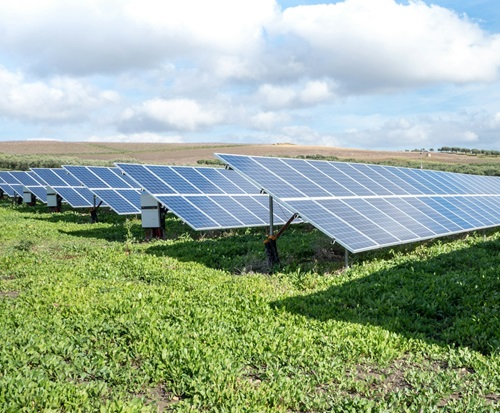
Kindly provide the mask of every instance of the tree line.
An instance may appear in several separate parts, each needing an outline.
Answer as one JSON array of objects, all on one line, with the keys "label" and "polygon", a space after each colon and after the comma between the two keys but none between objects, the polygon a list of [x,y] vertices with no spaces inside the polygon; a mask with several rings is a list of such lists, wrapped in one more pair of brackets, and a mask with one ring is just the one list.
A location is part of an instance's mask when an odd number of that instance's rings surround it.
[{"label": "tree line", "polygon": [[439,152],[453,153],[464,154],[481,155],[494,156],[498,156],[500,155],[500,151],[496,150],[476,149],[477,148],[469,149],[471,148],[451,147],[444,146],[436,150]]}]

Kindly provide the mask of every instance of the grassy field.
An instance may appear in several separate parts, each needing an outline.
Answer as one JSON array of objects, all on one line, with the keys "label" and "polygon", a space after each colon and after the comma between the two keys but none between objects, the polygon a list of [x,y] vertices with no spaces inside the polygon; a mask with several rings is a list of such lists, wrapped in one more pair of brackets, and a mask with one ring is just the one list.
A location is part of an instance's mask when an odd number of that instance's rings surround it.
[{"label": "grassy field", "polygon": [[264,229],[244,230],[213,234],[196,234],[173,217],[167,218],[168,240],[145,243],[139,221],[102,213],[99,224],[90,224],[88,215],[69,209],[60,214],[47,214],[44,207],[13,206],[9,200],[0,200],[0,410],[7,412],[38,411],[65,412],[149,412],[166,411],[189,412],[492,412],[500,410],[500,231],[401,247],[355,256],[350,269],[342,270],[342,257],[319,232],[307,226],[294,226],[278,241],[283,266],[268,274],[263,244]]}]

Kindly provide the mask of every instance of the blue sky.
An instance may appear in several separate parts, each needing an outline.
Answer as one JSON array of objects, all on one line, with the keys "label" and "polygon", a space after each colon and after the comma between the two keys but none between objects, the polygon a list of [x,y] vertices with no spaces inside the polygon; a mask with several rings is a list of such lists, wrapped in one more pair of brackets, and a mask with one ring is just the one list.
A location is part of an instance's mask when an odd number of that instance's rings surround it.
[{"label": "blue sky", "polygon": [[287,0],[87,0],[68,2],[64,0],[0,0],[0,140],[56,139],[65,141],[290,143],[371,149],[405,149],[453,146],[500,150],[500,13],[497,0],[460,1],[456,0],[416,1],[375,0],[313,1]]}]

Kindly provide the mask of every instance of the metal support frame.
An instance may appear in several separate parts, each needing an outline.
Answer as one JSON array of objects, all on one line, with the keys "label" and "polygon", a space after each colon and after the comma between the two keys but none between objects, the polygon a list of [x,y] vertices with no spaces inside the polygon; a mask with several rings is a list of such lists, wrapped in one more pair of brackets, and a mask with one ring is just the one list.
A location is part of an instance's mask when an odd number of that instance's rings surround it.
[{"label": "metal support frame", "polygon": [[62,212],[62,197],[58,194],[56,194],[56,208],[55,212],[59,212],[58,213]]},{"label": "metal support frame", "polygon": [[267,256],[270,267],[280,263],[277,247],[277,240],[284,232],[290,225],[299,215],[296,212],[285,224],[278,232],[276,235],[272,234],[268,235],[268,236],[264,242]]},{"label": "metal support frame", "polygon": [[91,223],[97,223],[99,222],[97,212],[99,207],[101,206],[103,202],[102,199],[96,206],[97,200],[97,198],[95,194],[93,197],[93,201],[94,205],[90,212],[91,218]]},{"label": "metal support frame", "polygon": [[345,268],[349,268],[349,252],[346,248],[345,251]]}]

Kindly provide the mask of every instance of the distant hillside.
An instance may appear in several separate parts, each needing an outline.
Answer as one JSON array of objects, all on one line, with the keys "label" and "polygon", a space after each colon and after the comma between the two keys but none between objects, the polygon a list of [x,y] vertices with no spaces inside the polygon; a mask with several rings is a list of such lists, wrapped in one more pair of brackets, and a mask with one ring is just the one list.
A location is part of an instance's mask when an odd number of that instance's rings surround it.
[{"label": "distant hillside", "polygon": [[122,161],[136,161],[146,163],[173,164],[178,165],[195,165],[201,160],[215,160],[213,152],[269,156],[310,157],[334,157],[340,160],[349,160],[367,162],[393,161],[397,163],[405,161],[421,162],[425,165],[436,163],[470,164],[483,163],[492,163],[500,165],[500,158],[446,153],[431,152],[427,153],[398,151],[379,151],[341,148],[322,146],[305,146],[289,144],[258,145],[220,143],[191,144],[185,143],[103,143],[45,141],[10,141],[0,143],[0,153],[20,155],[41,155],[45,157],[70,157],[85,160],[92,160],[113,161],[118,159]]}]

